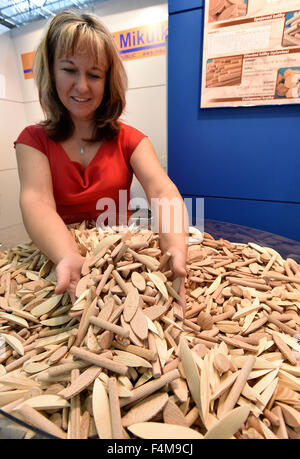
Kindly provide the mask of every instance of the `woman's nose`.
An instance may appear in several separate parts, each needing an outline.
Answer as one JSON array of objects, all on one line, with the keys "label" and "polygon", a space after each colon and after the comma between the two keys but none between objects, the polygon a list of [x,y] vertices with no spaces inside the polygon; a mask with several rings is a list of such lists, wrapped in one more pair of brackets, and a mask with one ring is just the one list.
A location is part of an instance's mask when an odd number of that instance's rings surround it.
[{"label": "woman's nose", "polygon": [[76,82],[77,89],[83,92],[88,89],[88,81],[86,75],[82,74],[79,74],[77,79]]}]

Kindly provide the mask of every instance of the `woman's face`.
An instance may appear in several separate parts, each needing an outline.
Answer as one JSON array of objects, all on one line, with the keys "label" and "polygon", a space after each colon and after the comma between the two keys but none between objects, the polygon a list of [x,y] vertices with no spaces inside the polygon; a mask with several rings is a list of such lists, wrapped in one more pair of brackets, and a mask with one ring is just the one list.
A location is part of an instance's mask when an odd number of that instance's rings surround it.
[{"label": "woman's face", "polygon": [[75,51],[74,55],[63,56],[58,58],[55,54],[54,67],[54,74],[56,89],[60,100],[65,107],[69,111],[71,118],[75,121],[92,120],[97,109],[102,102],[105,88],[106,78],[106,60],[104,50],[103,53],[103,58],[96,64],[91,54],[81,46]]}]

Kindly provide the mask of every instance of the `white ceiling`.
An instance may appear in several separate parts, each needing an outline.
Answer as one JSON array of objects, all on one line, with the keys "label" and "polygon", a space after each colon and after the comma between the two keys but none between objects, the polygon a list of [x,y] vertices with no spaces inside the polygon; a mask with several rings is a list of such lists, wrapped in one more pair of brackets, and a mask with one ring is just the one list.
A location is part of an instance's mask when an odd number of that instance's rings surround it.
[{"label": "white ceiling", "polygon": [[15,0],[11,1],[7,0],[0,0],[0,24],[1,30],[4,26],[7,30],[27,24],[37,20],[40,20],[54,16],[57,11],[73,8],[88,8],[93,10],[93,6],[100,3],[109,0]]}]

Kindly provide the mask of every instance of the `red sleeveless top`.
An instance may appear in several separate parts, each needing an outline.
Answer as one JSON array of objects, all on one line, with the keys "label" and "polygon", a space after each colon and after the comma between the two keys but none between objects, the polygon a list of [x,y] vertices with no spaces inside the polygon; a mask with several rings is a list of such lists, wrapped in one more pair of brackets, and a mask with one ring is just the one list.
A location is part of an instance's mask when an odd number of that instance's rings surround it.
[{"label": "red sleeveless top", "polygon": [[[78,162],[71,160],[61,145],[48,137],[44,128],[39,125],[32,125],[25,128],[20,134],[14,144],[21,143],[32,147],[47,155],[51,171],[54,197],[58,213],[67,224],[89,220],[96,220],[102,211],[107,212],[109,208],[105,204],[118,215],[119,209],[119,190],[125,190],[121,193],[127,196],[127,216],[129,216],[128,209],[128,202],[130,198],[130,189],[133,173],[130,163],[130,159],[133,152],[145,135],[136,129],[121,122],[121,129],[117,136],[111,141],[104,140],[92,161],[85,168]],[[121,214],[124,210],[124,203],[120,209]],[[100,198],[106,198],[101,202],[97,203]]]}]

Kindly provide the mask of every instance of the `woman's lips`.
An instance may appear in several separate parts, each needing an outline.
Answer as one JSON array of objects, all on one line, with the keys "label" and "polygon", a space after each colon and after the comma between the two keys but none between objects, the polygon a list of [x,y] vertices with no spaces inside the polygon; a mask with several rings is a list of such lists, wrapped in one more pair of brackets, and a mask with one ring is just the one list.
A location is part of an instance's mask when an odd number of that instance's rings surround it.
[{"label": "woman's lips", "polygon": [[81,103],[87,102],[91,100],[88,98],[81,98],[73,96],[71,98],[75,101]]}]

